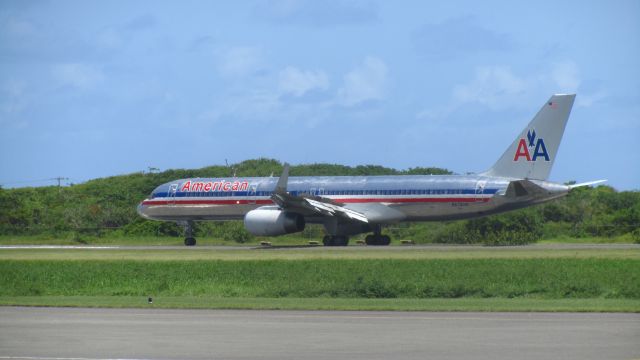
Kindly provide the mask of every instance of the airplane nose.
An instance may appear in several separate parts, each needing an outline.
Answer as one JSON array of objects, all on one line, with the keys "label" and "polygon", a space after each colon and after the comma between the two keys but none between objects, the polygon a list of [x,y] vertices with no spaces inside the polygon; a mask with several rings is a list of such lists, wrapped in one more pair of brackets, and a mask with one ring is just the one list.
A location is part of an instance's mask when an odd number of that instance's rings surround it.
[{"label": "airplane nose", "polygon": [[147,206],[144,205],[142,201],[137,207],[137,212],[140,216],[144,218],[149,219],[149,217],[146,213],[145,211],[147,207]]}]

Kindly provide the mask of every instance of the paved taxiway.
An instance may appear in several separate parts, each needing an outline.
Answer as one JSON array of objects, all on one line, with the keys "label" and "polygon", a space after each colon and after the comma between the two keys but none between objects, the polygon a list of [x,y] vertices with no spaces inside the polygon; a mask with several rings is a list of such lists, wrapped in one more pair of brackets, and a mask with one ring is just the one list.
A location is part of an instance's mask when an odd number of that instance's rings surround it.
[{"label": "paved taxiway", "polygon": [[331,247],[304,245],[262,246],[213,246],[209,245],[187,246],[171,246],[143,245],[139,246],[131,245],[0,245],[0,250],[23,249],[66,249],[73,250],[77,249],[88,250],[176,250],[195,251],[218,250],[269,250],[306,249],[310,251],[318,250],[349,251],[403,251],[419,249],[444,250],[493,250],[497,251],[520,250],[585,250],[594,249],[611,250],[640,249],[640,244],[564,244],[540,244],[513,246],[494,246],[496,247],[477,245],[444,245],[436,244],[397,246],[363,246]]},{"label": "paved taxiway", "polygon": [[414,359],[437,358],[468,359],[631,359],[640,357],[640,314],[572,313],[472,313],[259,311],[51,308],[0,307],[0,359],[105,359],[109,358],[132,359],[386,359]]}]

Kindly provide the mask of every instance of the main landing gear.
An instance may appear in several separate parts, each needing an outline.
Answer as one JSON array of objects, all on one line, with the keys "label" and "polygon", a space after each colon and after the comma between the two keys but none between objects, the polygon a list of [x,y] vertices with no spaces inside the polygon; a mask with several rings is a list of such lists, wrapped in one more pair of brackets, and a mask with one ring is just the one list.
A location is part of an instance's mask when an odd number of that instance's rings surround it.
[{"label": "main landing gear", "polygon": [[187,221],[183,223],[184,228],[185,238],[184,242],[185,246],[195,246],[196,244],[196,240],[193,233],[193,222],[191,221]]},{"label": "main landing gear", "polygon": [[[366,245],[379,246],[385,246],[390,245],[391,240],[389,236],[381,234],[382,229],[382,225],[376,225],[371,228],[363,229],[365,231],[369,231],[373,230],[373,234],[366,236],[365,241]],[[349,238],[345,235],[326,235],[323,239],[324,246],[348,246]],[[354,229],[357,230],[351,233],[359,233],[358,229]]]},{"label": "main landing gear", "polygon": [[350,239],[346,236],[335,236],[328,235],[324,236],[323,241],[324,246],[347,246]]},{"label": "main landing gear", "polygon": [[378,226],[374,229],[374,234],[365,236],[365,243],[368,245],[381,246],[385,246],[389,245],[391,240],[389,236],[381,234],[381,228],[382,227]]}]

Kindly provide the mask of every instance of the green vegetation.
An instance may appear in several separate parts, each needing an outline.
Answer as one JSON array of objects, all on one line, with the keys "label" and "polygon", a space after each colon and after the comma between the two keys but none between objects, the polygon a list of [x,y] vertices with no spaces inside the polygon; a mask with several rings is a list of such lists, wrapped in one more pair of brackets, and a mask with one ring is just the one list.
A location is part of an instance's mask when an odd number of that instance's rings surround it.
[{"label": "green vegetation", "polygon": [[[178,178],[197,177],[249,176],[267,176],[281,173],[282,164],[270,158],[246,161],[230,166],[214,166],[191,170],[169,170],[159,173],[138,173],[92,180],[82,184],[59,188],[54,186],[30,188],[0,189],[0,243],[14,243],[26,239],[35,239],[39,242],[88,244],[127,243],[132,237],[136,243],[159,242],[165,244],[181,242],[182,230],[176,224],[144,220],[136,214],[135,207],[158,185]],[[578,242],[582,239],[597,238],[599,242],[640,242],[640,191],[618,192],[606,185],[597,188],[579,188],[563,199],[540,206],[500,215],[473,220],[442,223],[402,223],[387,230],[394,239],[411,239],[418,243],[439,243],[509,245],[523,244],[543,240]],[[371,165],[353,167],[327,164],[312,164],[292,166],[290,175],[377,175],[400,174],[450,174],[448,170],[436,168],[415,168],[400,170]],[[209,243],[256,243],[263,239],[255,239],[245,232],[240,222],[228,222],[222,223],[206,222],[197,224],[196,235],[199,239],[211,239]],[[300,244],[312,239],[318,240],[324,234],[320,226],[309,226],[303,233],[271,239],[274,244]]]},{"label": "green vegetation", "polygon": [[612,260],[621,259],[640,260],[640,248],[636,247],[604,248],[592,246],[575,248],[571,246],[560,247],[547,245],[524,248],[518,247],[501,248],[470,246],[440,246],[404,249],[400,247],[374,248],[370,247],[330,248],[324,247],[302,248],[253,248],[239,249],[227,247],[189,248],[117,249],[89,249],[85,248],[73,249],[0,249],[0,261],[12,260],[21,261],[31,260],[68,261],[88,261],[92,262],[122,260],[149,261],[176,261],[251,260],[259,261],[282,260],[416,260],[424,261],[437,259],[441,260],[472,259],[607,259]]},{"label": "green vegetation", "polygon": [[23,261],[7,260],[0,262],[0,296],[190,296],[260,298],[457,298],[465,297],[486,298],[532,298],[545,299],[590,298],[640,299],[640,261],[624,259],[565,259],[462,259],[406,260],[386,259],[364,260],[278,260],[148,261],[115,260],[93,261]]},{"label": "green vegetation", "polygon": [[[218,247],[206,248],[112,249],[0,249],[0,305],[123,307],[293,309],[479,311],[615,311],[640,312],[640,249],[626,245],[614,248],[542,245],[534,248],[509,247],[495,248],[470,246],[414,248],[407,250],[399,247],[382,249],[362,247],[338,248],[283,248],[261,249]],[[149,296],[154,297],[153,305],[146,304]]]}]

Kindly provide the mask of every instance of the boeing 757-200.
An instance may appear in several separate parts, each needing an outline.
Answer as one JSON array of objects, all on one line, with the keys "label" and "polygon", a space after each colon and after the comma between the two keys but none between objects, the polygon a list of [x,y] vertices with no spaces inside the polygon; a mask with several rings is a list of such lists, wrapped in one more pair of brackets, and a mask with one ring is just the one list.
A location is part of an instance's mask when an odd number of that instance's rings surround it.
[{"label": "boeing 757-200", "polygon": [[327,234],[322,240],[325,246],[346,246],[350,235],[372,232],[365,239],[367,245],[389,245],[390,238],[381,232],[383,226],[404,221],[435,221],[473,218],[522,208],[565,196],[572,188],[595,184],[605,180],[573,185],[565,185],[547,181],[576,95],[553,95],[493,166],[484,173],[473,175],[325,176],[288,177],[289,167],[286,163],[280,177],[222,178],[195,178],[176,180],[159,186],[138,207],[138,213],[148,219],[180,222],[185,226],[185,245],[195,245],[192,227],[194,221],[209,220],[244,220],[245,227],[250,233],[260,236],[275,236],[303,231],[307,223],[323,224]]}]

